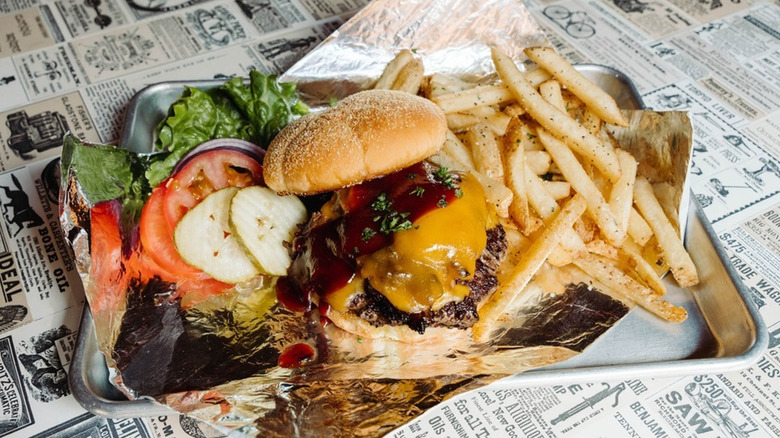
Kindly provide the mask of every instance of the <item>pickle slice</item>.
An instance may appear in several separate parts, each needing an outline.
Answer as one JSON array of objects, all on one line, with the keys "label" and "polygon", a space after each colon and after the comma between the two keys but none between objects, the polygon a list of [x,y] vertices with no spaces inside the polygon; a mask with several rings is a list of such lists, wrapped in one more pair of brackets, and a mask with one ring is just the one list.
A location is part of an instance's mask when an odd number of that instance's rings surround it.
[{"label": "pickle slice", "polygon": [[265,274],[276,276],[282,276],[286,274],[291,261],[288,249],[298,225],[306,221],[307,213],[303,203],[295,196],[280,196],[266,187],[253,186],[240,189],[232,199],[230,206],[230,227],[239,243],[254,262],[256,267]]},{"label": "pickle slice", "polygon": [[239,190],[234,187],[228,187],[212,193],[184,215],[177,225],[174,231],[174,245],[184,261],[202,270],[217,280],[232,284],[244,282],[259,274],[258,270],[238,242],[230,226],[229,212],[231,201]]}]

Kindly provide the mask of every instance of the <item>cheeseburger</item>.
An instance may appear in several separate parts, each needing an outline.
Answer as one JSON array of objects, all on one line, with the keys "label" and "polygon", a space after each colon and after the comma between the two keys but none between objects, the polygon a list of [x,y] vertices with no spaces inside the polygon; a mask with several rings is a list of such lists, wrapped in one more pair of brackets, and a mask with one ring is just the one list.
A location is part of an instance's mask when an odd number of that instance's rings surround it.
[{"label": "cheeseburger", "polygon": [[507,249],[505,233],[485,199],[484,189],[474,176],[438,167],[425,160],[439,151],[445,141],[447,126],[443,111],[426,99],[398,91],[370,90],[350,96],[324,112],[307,115],[288,126],[271,142],[264,163],[264,180],[276,192],[303,195],[334,192],[329,201],[297,233],[290,248],[293,262],[279,287],[306,303],[313,302],[334,324],[347,331],[369,338],[385,337],[412,343],[435,331],[467,329],[478,320],[477,306],[497,289],[496,271]]}]

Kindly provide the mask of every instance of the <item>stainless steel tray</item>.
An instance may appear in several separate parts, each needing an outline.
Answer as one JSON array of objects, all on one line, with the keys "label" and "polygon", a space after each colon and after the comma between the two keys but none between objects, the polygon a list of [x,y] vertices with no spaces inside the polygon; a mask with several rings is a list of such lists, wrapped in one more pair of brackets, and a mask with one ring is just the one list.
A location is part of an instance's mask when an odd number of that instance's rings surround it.
[{"label": "stainless steel tray", "polygon": [[[690,317],[682,324],[673,324],[662,321],[639,308],[632,311],[583,353],[567,361],[514,376],[494,383],[491,387],[515,387],[579,381],[617,380],[626,378],[715,373],[743,368],[758,359],[769,343],[766,327],[750,301],[748,292],[739,279],[701,209],[692,200],[686,230],[686,244],[703,281],[693,289],[680,289],[667,278],[668,300],[686,308]],[[90,412],[109,417],[127,417],[169,415],[170,410],[149,400],[128,400],[109,381],[109,374],[102,354],[98,351],[95,330],[88,307],[85,308],[74,358],[71,364],[70,383],[75,398]],[[122,146],[138,152],[148,152],[154,140],[154,129],[186,85],[205,89],[221,85],[221,81],[162,82],[143,89],[132,98],[125,116]],[[622,109],[639,109],[643,107],[641,98],[630,80],[614,69],[596,65],[578,65],[577,69],[612,95]]]}]

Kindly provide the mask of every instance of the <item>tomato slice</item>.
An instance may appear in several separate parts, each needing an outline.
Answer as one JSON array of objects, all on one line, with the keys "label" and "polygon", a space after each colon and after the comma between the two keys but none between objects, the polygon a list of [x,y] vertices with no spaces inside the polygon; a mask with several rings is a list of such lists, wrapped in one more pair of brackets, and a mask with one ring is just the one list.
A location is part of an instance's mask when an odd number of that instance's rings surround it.
[{"label": "tomato slice", "polygon": [[143,249],[159,267],[177,277],[182,279],[199,278],[209,278],[205,273],[183,261],[175,248],[173,240],[173,232],[165,218],[163,210],[165,191],[164,182],[159,187],[155,188],[143,208],[140,219],[140,238]]},{"label": "tomato slice", "polygon": [[229,186],[242,187],[260,184],[262,180],[262,167],[258,162],[241,152],[228,149],[220,149],[206,152],[195,157],[166,182],[162,183],[166,188],[163,205],[164,217],[172,230],[184,214],[212,192]]},{"label": "tomato slice", "polygon": [[119,223],[120,204],[109,201],[96,204],[91,210],[90,217],[90,255],[91,259],[89,288],[93,288],[90,296],[94,297],[90,303],[95,313],[113,311],[118,309],[123,301],[129,282],[129,278],[126,274],[132,264],[124,258],[122,251],[122,240]]}]

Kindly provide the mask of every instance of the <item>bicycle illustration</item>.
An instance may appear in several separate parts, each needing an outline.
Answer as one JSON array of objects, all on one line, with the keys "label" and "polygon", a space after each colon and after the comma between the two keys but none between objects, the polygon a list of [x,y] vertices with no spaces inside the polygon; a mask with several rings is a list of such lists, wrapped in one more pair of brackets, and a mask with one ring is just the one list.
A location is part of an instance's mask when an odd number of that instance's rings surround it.
[{"label": "bicycle illustration", "polygon": [[571,12],[568,8],[558,5],[552,5],[547,7],[543,10],[543,14],[564,30],[573,38],[584,39],[591,37],[596,33],[595,26],[596,22],[588,16],[586,12],[582,11]]}]

